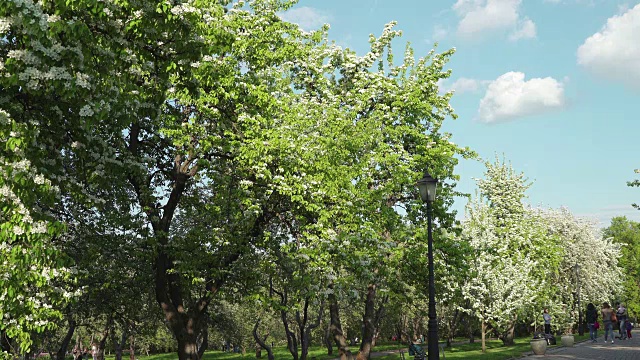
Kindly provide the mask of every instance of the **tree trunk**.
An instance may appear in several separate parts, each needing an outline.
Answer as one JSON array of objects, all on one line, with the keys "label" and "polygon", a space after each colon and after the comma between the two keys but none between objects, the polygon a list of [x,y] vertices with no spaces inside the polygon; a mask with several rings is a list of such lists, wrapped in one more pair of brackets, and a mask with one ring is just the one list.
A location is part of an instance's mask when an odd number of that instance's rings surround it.
[{"label": "tree trunk", "polygon": [[69,316],[68,321],[69,327],[65,336],[63,339],[61,344],[56,354],[56,360],[64,360],[68,350],[68,347],[73,336],[76,326],[76,322]]},{"label": "tree trunk", "polygon": [[[252,333],[255,340],[258,344],[259,348],[256,349],[263,348],[267,351],[268,360],[274,360],[274,358],[273,351],[271,347],[267,345],[266,340],[270,334],[266,334],[263,339],[260,336],[257,331],[260,323],[262,319],[258,319],[255,324]],[[260,359],[261,355],[260,357],[257,349],[256,351],[256,357]]]},{"label": "tree trunk", "polygon": [[201,339],[200,343],[198,347],[198,356],[201,360],[203,357],[205,352],[208,348],[208,334],[209,336],[208,329],[208,315],[204,315],[207,317],[207,321],[205,325],[202,327],[201,332]]},{"label": "tree trunk", "polygon": [[421,324],[423,320],[423,317],[417,316],[415,316],[412,321],[412,333],[411,338],[412,342],[416,342],[422,334],[421,333]]},{"label": "tree trunk", "polygon": [[483,319],[481,323],[481,337],[482,353],[486,353],[486,323],[484,319]]},{"label": "tree trunk", "polygon": [[110,318],[104,330],[101,338],[99,342],[96,351],[97,349],[96,359],[99,360],[104,360],[105,356],[104,355],[106,342],[109,335],[110,330],[112,327],[112,321]]},{"label": "tree trunk", "polygon": [[461,314],[458,309],[456,309],[449,323],[449,333],[447,337],[447,347],[451,347],[451,345],[455,336],[456,329],[458,324],[458,318]]},{"label": "tree trunk", "polygon": [[[339,352],[339,356],[340,360],[346,360],[352,358],[352,355],[342,329],[339,313],[339,305],[335,293],[331,291],[328,296],[330,316],[330,324],[329,328]],[[329,287],[333,291],[333,283]]]},{"label": "tree trunk", "polygon": [[327,327],[325,331],[324,342],[327,348],[327,355],[333,355],[333,347],[331,331],[331,322],[329,321],[327,325]]},{"label": "tree trunk", "polygon": [[319,326],[322,316],[324,303],[321,302],[317,317],[316,322],[308,325],[309,319],[309,315],[308,310],[310,303],[310,299],[308,296],[304,301],[303,313],[301,318],[299,311],[296,311],[296,321],[297,321],[300,334],[300,338],[301,352],[300,360],[306,360],[308,356],[309,348],[311,340],[311,331]]},{"label": "tree trunk", "polygon": [[132,327],[132,333],[130,337],[130,348],[129,346],[130,353],[129,351],[130,356],[130,360],[135,360],[135,331],[133,331],[133,324]]},{"label": "tree trunk", "polygon": [[517,321],[517,315],[513,315],[515,316],[509,324],[507,329],[501,334],[500,338],[505,346],[510,346],[514,345],[514,339],[515,325]]},{"label": "tree trunk", "polygon": [[[129,174],[128,178],[139,200],[139,204],[145,211],[157,243],[157,252],[154,265],[155,285],[155,297],[178,343],[178,354],[179,360],[198,360],[198,354],[197,339],[203,322],[204,314],[212,296],[225,278],[207,279],[205,295],[196,301],[187,313],[183,300],[183,292],[180,274],[173,270],[173,260],[170,253],[166,249],[169,244],[169,235],[171,231],[171,224],[182,197],[189,181],[197,172],[196,158],[190,155],[184,156],[179,154],[175,156],[171,176],[171,191],[165,205],[160,208],[152,195],[153,191],[146,179],[136,174]],[[139,156],[141,143],[141,126],[137,123],[133,123],[129,131],[129,150],[133,156]],[[220,266],[228,265],[228,261],[233,262],[240,254],[234,252],[229,258],[221,261]]]},{"label": "tree trunk", "polygon": [[11,339],[7,336],[6,331],[2,330],[0,333],[0,349],[4,352],[8,353],[9,355],[11,352]]},{"label": "tree trunk", "polygon": [[358,360],[368,360],[370,356],[375,329],[376,313],[375,308],[376,284],[369,284],[365,302],[365,311],[363,317],[363,322],[362,341],[360,346],[360,350],[356,358]]},{"label": "tree trunk", "polygon": [[293,358],[293,360],[299,360],[298,349],[298,345],[295,333],[290,330],[287,310],[286,309],[288,305],[288,294],[285,288],[282,292],[276,291],[273,286],[270,279],[270,291],[276,293],[280,298],[280,304],[281,308],[280,313],[281,320],[283,324],[284,329],[287,340],[287,347]]},{"label": "tree trunk", "polygon": [[402,317],[402,330],[400,334],[400,339],[402,343],[408,343],[410,339],[409,334],[409,318],[408,316],[403,314]]},{"label": "tree trunk", "polygon": [[129,327],[125,326],[121,335],[121,339],[118,342],[115,336],[115,330],[114,328],[111,332],[112,343],[113,343],[115,348],[114,350],[115,360],[122,360],[123,351],[126,341],[128,337],[128,328]]},{"label": "tree trunk", "polygon": [[475,343],[475,338],[474,336],[472,319],[470,316],[466,316],[468,317],[465,317],[466,321],[469,343]]},{"label": "tree trunk", "polygon": [[379,335],[380,331],[380,324],[385,313],[385,306],[389,298],[386,294],[380,303],[380,305],[375,313],[374,324],[374,332],[371,343],[371,347],[374,348],[376,344],[376,341]]},{"label": "tree trunk", "polygon": [[178,358],[181,360],[199,360],[198,353],[197,341],[195,334],[188,332],[182,333],[178,340]]}]

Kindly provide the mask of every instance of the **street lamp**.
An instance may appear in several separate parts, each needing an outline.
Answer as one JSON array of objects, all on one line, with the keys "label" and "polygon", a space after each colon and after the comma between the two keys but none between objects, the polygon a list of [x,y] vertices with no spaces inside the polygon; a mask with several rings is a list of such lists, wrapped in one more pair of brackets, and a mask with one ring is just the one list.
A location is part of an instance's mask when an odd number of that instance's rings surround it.
[{"label": "street lamp", "polygon": [[422,199],[427,205],[428,235],[428,260],[429,282],[428,337],[428,360],[439,360],[438,332],[436,314],[435,291],[433,254],[432,223],[432,204],[435,199],[436,191],[438,180],[434,178],[425,170],[423,178],[417,181],[417,185]]},{"label": "street lamp", "polygon": [[580,270],[580,266],[577,262],[574,267],[575,267],[576,276],[577,288],[577,295],[578,317],[578,332],[580,336],[584,335],[584,332],[582,320],[582,312],[580,294],[580,276],[579,272]]}]

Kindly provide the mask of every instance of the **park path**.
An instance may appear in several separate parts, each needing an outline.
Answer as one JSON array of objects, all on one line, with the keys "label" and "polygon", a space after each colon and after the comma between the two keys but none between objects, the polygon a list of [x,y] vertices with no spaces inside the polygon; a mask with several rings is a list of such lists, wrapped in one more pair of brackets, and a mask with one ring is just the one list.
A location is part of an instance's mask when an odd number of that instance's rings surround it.
[{"label": "park path", "polygon": [[[561,347],[547,351],[546,355],[528,355],[520,359],[529,359],[542,358],[552,360],[560,359],[583,360],[640,360],[640,330],[632,332],[633,338],[628,340],[621,340],[615,339],[614,343],[604,343],[604,337],[600,335],[595,343],[588,341],[577,344],[571,348]],[[602,335],[602,330],[598,332]]]}]

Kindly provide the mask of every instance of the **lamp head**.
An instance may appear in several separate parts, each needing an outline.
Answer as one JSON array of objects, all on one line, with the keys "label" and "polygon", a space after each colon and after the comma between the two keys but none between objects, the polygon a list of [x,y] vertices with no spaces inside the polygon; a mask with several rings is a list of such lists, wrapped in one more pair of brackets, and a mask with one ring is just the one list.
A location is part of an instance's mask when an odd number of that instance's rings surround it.
[{"label": "lamp head", "polygon": [[425,202],[431,202],[435,201],[436,190],[438,182],[438,180],[434,178],[429,174],[426,169],[424,175],[417,183],[417,187],[418,186],[421,198]]}]

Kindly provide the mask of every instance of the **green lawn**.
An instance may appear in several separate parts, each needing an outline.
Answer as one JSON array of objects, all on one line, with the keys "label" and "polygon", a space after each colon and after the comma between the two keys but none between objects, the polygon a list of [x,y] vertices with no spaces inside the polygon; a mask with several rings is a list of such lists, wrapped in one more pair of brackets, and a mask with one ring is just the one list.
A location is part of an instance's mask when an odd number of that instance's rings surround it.
[{"label": "green lawn", "polygon": [[[487,352],[483,354],[481,351],[481,343],[478,338],[474,344],[467,343],[456,345],[445,349],[446,359],[460,359],[473,360],[482,359],[501,360],[519,357],[525,353],[530,352],[531,348],[529,342],[531,337],[522,337],[515,340],[516,345],[508,347],[503,346],[501,340],[487,340]],[[244,356],[238,353],[234,353],[217,351],[207,351],[202,360],[248,360],[255,359],[255,352],[249,350]],[[328,357],[325,347],[314,346],[309,351],[309,360],[327,360],[337,357],[337,350],[333,352],[336,354]],[[140,360],[177,360],[177,354],[173,353],[151,355],[150,357],[142,356],[136,357]],[[406,345],[395,343],[381,344],[375,347],[374,351],[377,352],[396,349],[407,349]],[[276,360],[289,360],[292,358],[285,346],[275,348],[274,356]],[[402,360],[400,353],[392,354],[375,358],[377,360]],[[586,334],[582,336],[575,335],[575,341],[578,342],[586,339],[590,336]],[[413,360],[413,357],[404,351],[405,360]],[[267,360],[266,351],[262,351],[262,359]],[[558,345],[549,347],[554,348],[560,346],[560,337],[557,336]],[[107,356],[105,360],[113,360],[114,356]],[[128,360],[128,354],[125,353],[124,360]],[[463,341],[466,339],[458,339]]]},{"label": "green lawn", "polygon": [[[483,354],[481,350],[481,342],[478,338],[474,344],[467,343],[453,346],[450,348],[445,348],[445,353],[446,359],[461,359],[474,360],[483,359],[500,360],[520,357],[526,353],[531,352],[531,348],[529,342],[532,337],[524,337],[515,339],[515,345],[508,347],[502,345],[502,341],[498,340],[487,340],[487,352]],[[376,360],[401,360],[401,354],[393,354],[384,357],[376,358]],[[575,335],[575,339],[576,343],[589,338],[588,333],[582,336]],[[548,347],[553,348],[561,346],[560,339],[560,335],[557,338],[557,345]],[[405,360],[414,360],[406,352],[405,355]]]}]

